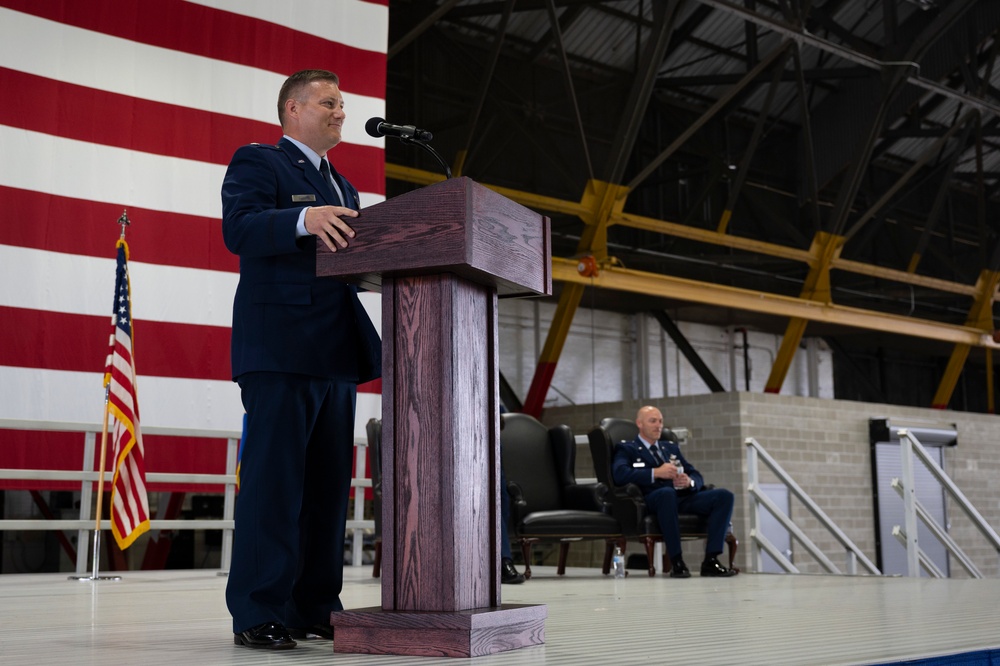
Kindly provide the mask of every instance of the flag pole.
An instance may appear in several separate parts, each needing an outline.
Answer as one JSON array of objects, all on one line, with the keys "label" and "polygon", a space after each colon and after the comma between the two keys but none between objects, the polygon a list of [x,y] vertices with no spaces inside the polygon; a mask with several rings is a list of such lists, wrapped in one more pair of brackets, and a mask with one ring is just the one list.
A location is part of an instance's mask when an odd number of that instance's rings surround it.
[{"label": "flag pole", "polygon": [[[98,483],[96,499],[94,535],[92,549],[92,576],[70,576],[70,580],[89,581],[97,581],[104,580],[117,581],[121,580],[121,576],[99,576],[101,529],[106,453],[109,424],[110,402],[109,398],[110,388],[110,380],[105,387],[105,400],[101,443],[98,468]],[[124,241],[126,228],[130,223],[125,210],[122,215],[117,221],[121,226],[120,240]]]},{"label": "flag pole", "polygon": [[116,581],[121,580],[120,576],[99,575],[102,512],[103,506],[103,495],[109,416],[110,408],[108,394],[110,389],[106,387],[106,392],[101,444],[98,471],[98,485],[96,499],[96,515],[92,549],[92,576],[70,576],[71,579],[83,581],[94,581],[107,580]]}]

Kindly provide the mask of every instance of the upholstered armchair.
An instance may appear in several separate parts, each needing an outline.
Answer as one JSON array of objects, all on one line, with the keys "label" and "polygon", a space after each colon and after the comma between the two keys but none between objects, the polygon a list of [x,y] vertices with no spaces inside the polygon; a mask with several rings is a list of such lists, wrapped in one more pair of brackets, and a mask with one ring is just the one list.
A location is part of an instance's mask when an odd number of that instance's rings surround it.
[{"label": "upholstered armchair", "polygon": [[564,575],[570,542],[588,539],[605,540],[603,572],[609,573],[612,550],[623,534],[618,521],[609,514],[606,502],[607,487],[605,483],[578,484],[574,473],[576,445],[572,432],[564,425],[548,428],[530,415],[515,413],[503,414],[504,426],[501,432],[501,454],[511,502],[511,534],[520,544],[525,563],[524,577],[531,577],[531,546],[537,542],[558,542],[560,546],[557,574]]}]

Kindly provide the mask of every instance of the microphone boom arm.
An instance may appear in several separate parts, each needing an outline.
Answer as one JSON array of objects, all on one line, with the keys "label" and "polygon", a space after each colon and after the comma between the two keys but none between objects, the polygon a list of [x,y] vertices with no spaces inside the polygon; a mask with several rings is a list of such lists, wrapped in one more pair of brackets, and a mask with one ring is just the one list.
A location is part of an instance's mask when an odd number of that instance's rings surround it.
[{"label": "microphone boom arm", "polygon": [[450,167],[436,150],[427,143],[411,137],[398,137],[403,143],[412,144],[419,146],[431,154],[443,169],[448,179],[452,179],[452,173]]}]

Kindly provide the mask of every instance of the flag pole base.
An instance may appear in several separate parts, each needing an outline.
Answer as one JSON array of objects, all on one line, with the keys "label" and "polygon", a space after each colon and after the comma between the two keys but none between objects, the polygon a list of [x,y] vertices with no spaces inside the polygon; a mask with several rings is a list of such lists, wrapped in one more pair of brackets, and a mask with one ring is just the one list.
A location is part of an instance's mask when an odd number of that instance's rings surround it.
[{"label": "flag pole base", "polygon": [[75,580],[83,582],[92,581],[120,581],[122,577],[118,576],[109,576],[105,575],[103,576],[69,576],[68,579],[71,580]]},{"label": "flag pole base", "polygon": [[69,576],[68,580],[77,580],[82,582],[91,581],[120,581],[122,577],[115,575],[99,575],[100,549],[101,530],[95,528],[92,552],[93,571],[92,575],[86,576],[81,575]]}]

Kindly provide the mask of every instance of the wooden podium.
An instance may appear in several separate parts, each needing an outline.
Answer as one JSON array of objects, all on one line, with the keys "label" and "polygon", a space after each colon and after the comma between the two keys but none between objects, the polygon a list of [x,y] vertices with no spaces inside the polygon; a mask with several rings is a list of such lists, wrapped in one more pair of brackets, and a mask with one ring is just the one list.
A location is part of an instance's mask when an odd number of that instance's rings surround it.
[{"label": "wooden podium", "polygon": [[334,652],[471,657],[543,643],[546,607],[500,604],[499,423],[497,299],[501,296],[551,295],[550,220],[464,177],[422,188],[365,209],[351,224],[358,234],[347,249],[333,253],[318,243],[317,275],[340,277],[382,294],[383,401],[382,406],[382,607],[333,612]]}]

